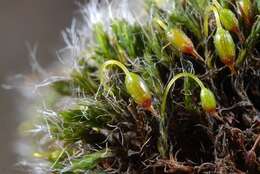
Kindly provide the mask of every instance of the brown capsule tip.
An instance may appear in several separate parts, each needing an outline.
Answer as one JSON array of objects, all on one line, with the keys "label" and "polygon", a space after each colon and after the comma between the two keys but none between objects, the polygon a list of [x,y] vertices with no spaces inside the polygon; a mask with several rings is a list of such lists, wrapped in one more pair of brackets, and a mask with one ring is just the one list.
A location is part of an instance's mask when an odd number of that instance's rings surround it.
[{"label": "brown capsule tip", "polygon": [[193,45],[188,45],[190,46],[185,46],[182,51],[184,53],[191,55],[196,59],[198,59],[203,62],[204,62],[204,59],[198,54],[196,50],[195,50]]},{"label": "brown capsule tip", "polygon": [[152,100],[150,99],[146,99],[146,101],[145,99],[141,105],[142,107],[148,110],[152,109],[151,108]]},{"label": "brown capsule tip", "polygon": [[233,57],[227,57],[223,59],[222,58],[222,63],[224,63],[230,70],[232,74],[237,74],[237,72],[235,68],[235,60],[234,62],[235,58]]},{"label": "brown capsule tip", "polygon": [[193,45],[188,45],[184,47],[183,46],[182,52],[188,54],[193,55],[194,49]]},{"label": "brown capsule tip", "polygon": [[236,33],[240,32],[239,28],[237,26],[233,26],[235,27],[232,27],[231,31],[235,33]]},{"label": "brown capsule tip", "polygon": [[209,108],[206,110],[205,111],[211,115],[215,115],[217,113],[215,108]]},{"label": "brown capsule tip", "polygon": [[221,58],[222,63],[223,63],[228,66],[234,65],[234,60],[236,59],[232,56],[228,56],[224,57],[222,60]]}]

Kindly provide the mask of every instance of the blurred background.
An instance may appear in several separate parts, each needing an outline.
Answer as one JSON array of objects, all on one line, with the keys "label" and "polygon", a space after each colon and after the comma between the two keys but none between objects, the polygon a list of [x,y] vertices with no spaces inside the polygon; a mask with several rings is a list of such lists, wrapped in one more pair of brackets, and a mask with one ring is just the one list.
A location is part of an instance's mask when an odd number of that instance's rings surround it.
[{"label": "blurred background", "polygon": [[[64,45],[60,32],[71,24],[72,17],[76,15],[78,7],[77,4],[78,0],[0,0],[0,85],[5,84],[8,77],[11,77],[17,74],[25,74],[31,72],[29,53],[25,42],[32,44],[38,43],[37,59],[42,66],[45,67],[51,62],[56,60],[55,51],[63,47]],[[17,161],[17,155],[14,150],[15,144],[17,137],[17,127],[19,124],[19,114],[16,105],[16,100],[21,96],[14,90],[6,90],[0,87],[0,174],[16,174],[21,173],[16,170],[14,166]]]}]

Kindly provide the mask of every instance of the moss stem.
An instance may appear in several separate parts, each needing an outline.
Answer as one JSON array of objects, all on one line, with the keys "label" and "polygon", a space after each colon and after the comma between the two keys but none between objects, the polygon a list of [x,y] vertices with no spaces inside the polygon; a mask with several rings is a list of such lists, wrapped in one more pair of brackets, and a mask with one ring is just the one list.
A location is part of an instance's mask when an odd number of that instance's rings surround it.
[{"label": "moss stem", "polygon": [[185,72],[181,73],[177,75],[172,79],[171,80],[166,87],[163,95],[161,108],[161,112],[160,112],[162,116],[165,113],[166,105],[167,98],[169,91],[174,83],[175,83],[175,81],[182,77],[189,77],[196,81],[198,85],[199,85],[201,89],[205,88],[204,84],[202,82],[199,78],[192,74],[190,73]]},{"label": "moss stem", "polygon": [[209,5],[206,9],[204,17],[204,32],[205,36],[208,36],[208,22],[210,13],[213,12],[214,14],[214,15],[216,22],[217,28],[222,28],[222,27],[219,15],[216,7],[212,5],[210,7]]},{"label": "moss stem", "polygon": [[167,98],[169,91],[176,80],[182,77],[189,77],[196,81],[202,90],[205,87],[201,80],[191,73],[184,72],[177,75],[169,82],[164,91],[160,113],[160,132],[161,136],[159,140],[159,145],[160,147],[158,148],[160,152],[162,157],[166,157],[166,155],[168,147],[168,140],[167,127],[167,123],[166,119],[167,119],[165,111]]},{"label": "moss stem", "polygon": [[126,66],[121,63],[121,62],[114,60],[109,60],[105,62],[102,66],[100,72],[100,81],[102,85],[103,85],[105,89],[108,89],[106,85],[105,86],[105,81],[104,72],[108,66],[112,65],[116,65],[117,66],[122,70],[123,70],[124,74],[127,75],[129,74],[129,70],[125,67]]}]

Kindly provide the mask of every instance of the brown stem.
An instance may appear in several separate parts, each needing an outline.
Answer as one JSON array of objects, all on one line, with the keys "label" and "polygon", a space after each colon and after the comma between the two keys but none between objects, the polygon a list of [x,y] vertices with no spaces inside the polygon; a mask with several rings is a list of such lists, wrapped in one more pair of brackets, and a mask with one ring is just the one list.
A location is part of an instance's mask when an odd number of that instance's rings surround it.
[{"label": "brown stem", "polygon": [[199,55],[195,49],[193,49],[192,54],[193,56],[203,62],[205,62],[205,60]]},{"label": "brown stem", "polygon": [[257,147],[257,146],[260,142],[260,134],[258,134],[258,136],[253,146],[250,151],[255,151]]},{"label": "brown stem", "polygon": [[229,70],[230,68],[231,74],[237,74],[237,72],[235,68],[235,64],[230,64],[232,65],[228,65]]}]

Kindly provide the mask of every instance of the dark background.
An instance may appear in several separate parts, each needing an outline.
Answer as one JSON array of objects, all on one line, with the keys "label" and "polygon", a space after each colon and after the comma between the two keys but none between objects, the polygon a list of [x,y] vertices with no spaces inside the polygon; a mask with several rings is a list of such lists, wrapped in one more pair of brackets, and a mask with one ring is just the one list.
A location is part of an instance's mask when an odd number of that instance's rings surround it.
[{"label": "dark background", "polygon": [[[0,0],[0,85],[6,82],[7,78],[16,74],[24,73],[28,73],[31,71],[29,55],[25,43],[28,42],[32,44],[38,43],[38,52],[37,59],[44,68],[52,61],[56,61],[55,52],[58,49],[62,48],[64,44],[60,32],[71,24],[72,17],[76,15],[78,7],[75,0]],[[16,174],[18,173],[14,168],[17,156],[14,151],[15,142],[17,138],[17,127],[19,123],[19,114],[16,105],[16,99],[19,98],[19,94],[13,90],[5,90],[0,87],[0,174]]]}]

